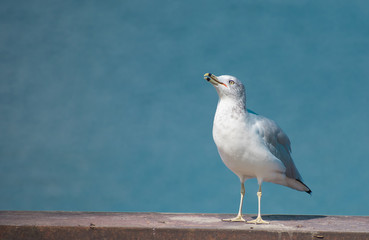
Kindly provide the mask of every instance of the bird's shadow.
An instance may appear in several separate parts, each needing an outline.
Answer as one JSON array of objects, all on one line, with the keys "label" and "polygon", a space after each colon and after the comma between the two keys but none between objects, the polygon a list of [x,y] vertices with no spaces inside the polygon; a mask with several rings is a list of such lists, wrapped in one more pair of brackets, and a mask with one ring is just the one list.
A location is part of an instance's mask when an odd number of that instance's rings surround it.
[{"label": "bird's shadow", "polygon": [[[320,215],[262,215],[262,217],[264,220],[277,221],[299,221],[315,219],[324,218],[328,216]],[[256,219],[256,216],[254,216],[253,219]]]}]

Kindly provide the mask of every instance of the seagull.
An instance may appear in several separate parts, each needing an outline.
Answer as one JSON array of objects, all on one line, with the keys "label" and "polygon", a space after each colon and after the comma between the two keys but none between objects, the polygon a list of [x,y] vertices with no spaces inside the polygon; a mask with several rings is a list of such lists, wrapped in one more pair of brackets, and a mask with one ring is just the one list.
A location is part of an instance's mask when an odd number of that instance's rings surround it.
[{"label": "seagull", "polygon": [[239,177],[241,184],[241,196],[238,214],[235,218],[227,219],[223,219],[223,221],[238,222],[246,222],[242,215],[242,207],[245,191],[244,183],[247,179],[256,178],[259,186],[257,194],[258,200],[258,213],[257,218],[246,223],[264,224],[270,223],[263,220],[260,213],[262,192],[261,187],[264,181],[283,185],[299,191],[304,191],[311,195],[311,189],[304,183],[295,165],[291,156],[291,146],[289,138],[275,122],[252,111],[246,108],[246,97],[245,88],[241,81],[235,77],[228,75],[216,76],[210,73],[206,73],[203,78],[211,83],[215,88],[219,96],[218,102],[213,124],[213,138],[218,150],[220,156],[225,165],[234,173]]}]

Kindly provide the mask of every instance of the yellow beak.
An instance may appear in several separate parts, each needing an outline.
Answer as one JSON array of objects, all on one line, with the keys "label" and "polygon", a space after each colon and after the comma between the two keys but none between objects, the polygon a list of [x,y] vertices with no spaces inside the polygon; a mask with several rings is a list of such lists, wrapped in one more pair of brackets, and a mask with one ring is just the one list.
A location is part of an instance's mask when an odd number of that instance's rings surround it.
[{"label": "yellow beak", "polygon": [[227,88],[227,85],[223,83],[218,80],[217,76],[214,76],[216,75],[210,73],[206,73],[204,76],[204,79],[211,83],[211,84],[216,85],[220,84],[226,86]]}]

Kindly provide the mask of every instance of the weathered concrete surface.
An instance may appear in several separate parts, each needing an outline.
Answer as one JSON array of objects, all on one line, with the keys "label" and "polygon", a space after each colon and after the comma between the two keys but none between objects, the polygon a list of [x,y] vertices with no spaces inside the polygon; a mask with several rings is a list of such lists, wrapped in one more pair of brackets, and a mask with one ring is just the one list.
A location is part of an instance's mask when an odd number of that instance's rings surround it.
[{"label": "weathered concrete surface", "polygon": [[[117,213],[95,212],[32,212],[0,211],[0,240],[21,239],[59,239],[145,239],[369,239],[369,217],[349,216],[329,216],[307,215],[298,216],[292,215],[263,215],[264,220],[270,221],[269,225],[259,225],[239,223],[224,222],[220,219],[232,217],[228,214],[191,214],[169,213]],[[247,220],[254,219],[255,215],[244,215]]]}]

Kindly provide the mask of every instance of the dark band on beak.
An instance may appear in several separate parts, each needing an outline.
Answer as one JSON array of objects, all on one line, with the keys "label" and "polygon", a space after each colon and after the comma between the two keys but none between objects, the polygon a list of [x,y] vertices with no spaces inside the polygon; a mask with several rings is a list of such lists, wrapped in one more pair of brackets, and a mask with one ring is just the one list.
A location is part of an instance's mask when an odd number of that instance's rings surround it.
[{"label": "dark band on beak", "polygon": [[215,74],[210,73],[206,73],[204,76],[204,79],[211,83],[212,84],[216,86],[216,85],[220,84],[226,87],[228,87],[227,85],[223,83],[218,80],[217,76],[213,75]]}]

